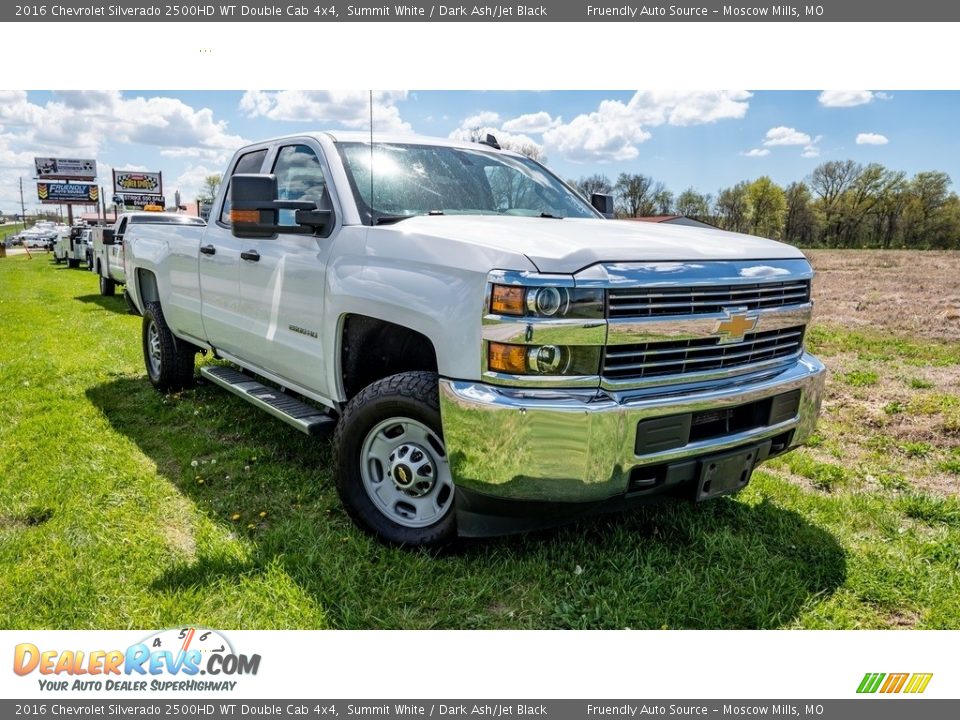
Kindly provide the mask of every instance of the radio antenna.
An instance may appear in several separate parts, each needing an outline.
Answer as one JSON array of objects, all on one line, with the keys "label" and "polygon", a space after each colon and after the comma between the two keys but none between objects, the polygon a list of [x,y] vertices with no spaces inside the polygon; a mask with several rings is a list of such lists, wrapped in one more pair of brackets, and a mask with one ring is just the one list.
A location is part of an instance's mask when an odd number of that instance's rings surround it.
[{"label": "radio antenna", "polygon": [[372,228],[375,224],[374,215],[374,158],[373,135],[373,92],[371,88],[369,91],[369,116],[370,163],[369,173],[370,181],[370,224]]}]

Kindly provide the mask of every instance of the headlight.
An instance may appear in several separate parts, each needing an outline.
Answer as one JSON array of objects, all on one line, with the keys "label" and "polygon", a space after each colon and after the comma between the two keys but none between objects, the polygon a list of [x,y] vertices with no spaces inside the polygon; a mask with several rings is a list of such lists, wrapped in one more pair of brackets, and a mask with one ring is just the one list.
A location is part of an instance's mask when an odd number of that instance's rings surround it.
[{"label": "headlight", "polygon": [[550,286],[532,288],[495,284],[491,287],[490,310],[493,314],[522,317],[560,318],[602,318],[604,313],[603,300],[603,291],[598,289],[554,287]]},{"label": "headlight", "polygon": [[488,369],[495,372],[517,375],[566,375],[570,376],[597,375],[599,371],[600,353],[600,346],[521,345],[491,342],[488,345]]}]

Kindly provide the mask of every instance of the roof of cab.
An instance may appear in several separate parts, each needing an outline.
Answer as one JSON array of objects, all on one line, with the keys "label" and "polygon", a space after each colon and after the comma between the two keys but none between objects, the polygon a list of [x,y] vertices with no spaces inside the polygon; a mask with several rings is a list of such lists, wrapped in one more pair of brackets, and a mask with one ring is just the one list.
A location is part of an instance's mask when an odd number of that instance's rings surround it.
[{"label": "roof of cab", "polygon": [[[515,155],[513,151],[506,149],[499,151],[485,144],[464,140],[398,133],[373,133],[373,144],[381,143],[388,144],[412,144],[429,145],[477,150],[485,150]],[[290,138],[325,135],[335,143],[345,142],[369,144],[371,139],[370,133],[366,131],[322,130],[315,130],[282,136],[259,142],[254,144],[260,145]]]}]

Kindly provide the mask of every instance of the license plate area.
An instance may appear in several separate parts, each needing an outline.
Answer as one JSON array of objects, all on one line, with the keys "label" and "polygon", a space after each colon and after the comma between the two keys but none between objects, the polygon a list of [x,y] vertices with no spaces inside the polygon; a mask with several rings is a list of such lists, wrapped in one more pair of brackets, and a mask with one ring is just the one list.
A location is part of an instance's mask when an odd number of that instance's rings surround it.
[{"label": "license plate area", "polygon": [[737,492],[744,488],[748,483],[759,458],[765,457],[764,445],[742,448],[722,454],[710,456],[700,460],[695,500],[702,501]]}]

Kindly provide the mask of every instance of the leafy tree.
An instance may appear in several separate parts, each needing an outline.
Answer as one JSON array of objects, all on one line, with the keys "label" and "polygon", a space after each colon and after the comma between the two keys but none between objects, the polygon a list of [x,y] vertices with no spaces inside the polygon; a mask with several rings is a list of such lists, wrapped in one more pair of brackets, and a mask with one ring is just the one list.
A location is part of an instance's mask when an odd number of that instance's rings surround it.
[{"label": "leafy tree", "polygon": [[640,174],[633,174],[621,173],[618,178],[614,187],[615,192],[621,214],[631,217],[645,216],[655,214],[655,205],[654,196],[656,191],[654,182],[651,177]]},{"label": "leafy tree", "polygon": [[813,207],[812,196],[809,188],[804,182],[794,182],[787,186],[784,193],[786,202],[786,215],[782,239],[788,242],[803,246],[811,246],[816,242],[818,230],[817,218]]},{"label": "leafy tree", "polygon": [[212,174],[205,177],[201,192],[200,199],[211,203],[216,196],[222,181],[222,176],[219,174]]},{"label": "leafy tree", "polygon": [[709,194],[701,194],[692,187],[690,187],[679,195],[676,200],[675,206],[675,210],[677,214],[703,221],[707,221],[711,219],[710,207],[712,198]]},{"label": "leafy tree", "polygon": [[720,227],[727,230],[744,233],[750,230],[750,207],[747,193],[748,183],[741,182],[731,187],[719,191],[715,206],[716,218]]},{"label": "leafy tree", "polygon": [[787,206],[786,198],[783,190],[767,176],[762,176],[748,185],[746,191],[747,200],[750,210],[750,227],[753,234],[775,239],[779,239],[782,235],[786,216]]}]

